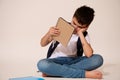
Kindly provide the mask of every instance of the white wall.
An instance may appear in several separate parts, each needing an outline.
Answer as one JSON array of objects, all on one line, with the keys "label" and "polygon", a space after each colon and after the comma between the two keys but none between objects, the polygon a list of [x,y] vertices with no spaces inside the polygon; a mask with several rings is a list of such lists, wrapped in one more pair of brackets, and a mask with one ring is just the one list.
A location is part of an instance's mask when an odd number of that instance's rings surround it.
[{"label": "white wall", "polygon": [[49,27],[53,26],[55,25],[57,20],[60,16],[67,20],[67,21],[71,21],[72,16],[76,8],[83,5],[87,5],[94,8],[96,12],[95,14],[95,18],[88,31],[89,31],[91,39],[91,43],[96,53],[100,53],[104,57],[105,63],[120,63],[120,58],[119,60],[120,52],[119,54],[120,46],[120,38],[119,34],[120,34],[119,30],[120,22],[120,0],[0,0],[0,80],[5,80],[5,78],[14,77],[20,75],[24,75],[33,74],[37,70],[36,65],[38,60],[44,58],[45,58],[48,46],[43,48],[39,46],[39,42],[42,36],[48,31]]}]

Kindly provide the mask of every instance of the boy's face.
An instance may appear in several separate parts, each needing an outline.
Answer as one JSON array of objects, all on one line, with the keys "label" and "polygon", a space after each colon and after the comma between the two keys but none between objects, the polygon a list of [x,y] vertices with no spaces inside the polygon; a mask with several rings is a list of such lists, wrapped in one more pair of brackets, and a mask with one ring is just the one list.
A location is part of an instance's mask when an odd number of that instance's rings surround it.
[{"label": "boy's face", "polygon": [[83,25],[79,23],[78,22],[76,18],[74,16],[72,19],[71,25],[75,28],[74,33],[76,33],[76,31],[78,28],[82,29],[86,29],[87,31],[88,27],[85,23],[85,25]]}]

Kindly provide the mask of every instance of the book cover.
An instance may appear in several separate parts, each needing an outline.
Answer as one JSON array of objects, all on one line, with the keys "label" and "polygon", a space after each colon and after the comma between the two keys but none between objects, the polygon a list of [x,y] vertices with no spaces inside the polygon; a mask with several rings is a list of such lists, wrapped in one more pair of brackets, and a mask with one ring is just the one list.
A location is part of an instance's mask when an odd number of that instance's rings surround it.
[{"label": "book cover", "polygon": [[23,77],[15,78],[11,78],[8,80],[45,80],[42,78],[30,76],[27,77]]},{"label": "book cover", "polygon": [[53,37],[53,39],[59,42],[64,46],[66,47],[73,33],[74,29],[74,27],[66,21],[61,17],[60,17],[57,22],[56,26],[60,31],[60,35],[56,37]]}]

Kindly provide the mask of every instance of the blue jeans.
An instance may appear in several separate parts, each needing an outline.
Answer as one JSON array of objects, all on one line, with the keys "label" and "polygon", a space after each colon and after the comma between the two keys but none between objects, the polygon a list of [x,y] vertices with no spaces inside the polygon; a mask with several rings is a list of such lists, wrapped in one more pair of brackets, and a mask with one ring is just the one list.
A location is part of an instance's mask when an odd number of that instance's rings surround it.
[{"label": "blue jeans", "polygon": [[73,57],[62,57],[47,59],[43,59],[39,61],[37,65],[39,70],[40,71],[49,75],[54,76],[58,76],[68,78],[85,78],[85,71],[88,71],[96,69],[102,65],[103,64],[103,60],[102,56],[98,55],[99,54],[95,54],[90,57],[88,59],[86,56],[80,57],[75,57],[77,58]]}]

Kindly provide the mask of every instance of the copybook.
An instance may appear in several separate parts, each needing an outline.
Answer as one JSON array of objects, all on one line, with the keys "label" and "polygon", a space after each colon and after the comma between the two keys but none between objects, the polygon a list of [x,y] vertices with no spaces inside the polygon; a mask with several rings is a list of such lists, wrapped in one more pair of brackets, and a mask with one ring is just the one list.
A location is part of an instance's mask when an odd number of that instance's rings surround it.
[{"label": "copybook", "polygon": [[74,27],[69,23],[61,17],[60,17],[57,22],[56,26],[60,31],[60,35],[56,37],[53,37],[53,39],[59,42],[64,46],[66,47],[73,33],[74,29]]}]

